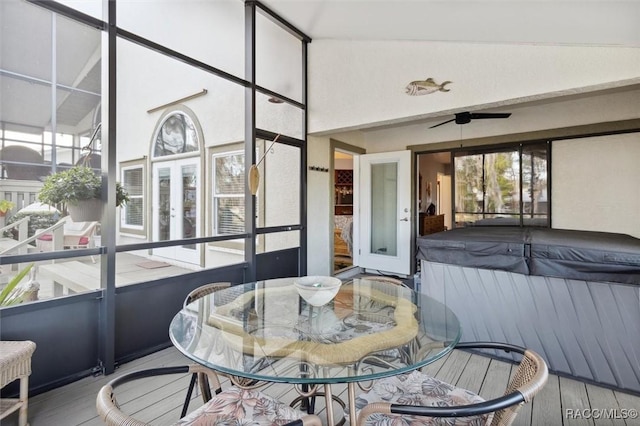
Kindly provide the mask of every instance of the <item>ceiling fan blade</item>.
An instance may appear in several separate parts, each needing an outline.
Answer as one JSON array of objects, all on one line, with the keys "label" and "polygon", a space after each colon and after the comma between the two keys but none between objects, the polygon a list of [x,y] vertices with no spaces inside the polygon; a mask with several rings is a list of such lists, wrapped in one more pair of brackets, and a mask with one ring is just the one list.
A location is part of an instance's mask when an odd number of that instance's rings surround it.
[{"label": "ceiling fan blade", "polygon": [[456,119],[454,118],[449,120],[448,120],[444,122],[437,124],[433,126],[429,127],[429,129],[441,126],[450,122],[454,121]]},{"label": "ceiling fan blade", "polygon": [[503,118],[507,118],[511,116],[511,113],[471,113],[470,115],[470,119],[486,119]]}]

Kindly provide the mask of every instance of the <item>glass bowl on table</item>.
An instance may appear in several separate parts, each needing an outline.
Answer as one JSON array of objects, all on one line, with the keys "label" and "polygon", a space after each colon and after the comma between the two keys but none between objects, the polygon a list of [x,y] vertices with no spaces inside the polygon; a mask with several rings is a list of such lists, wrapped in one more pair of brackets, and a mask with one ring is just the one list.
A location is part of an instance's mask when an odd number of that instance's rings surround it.
[{"label": "glass bowl on table", "polygon": [[306,276],[304,277],[300,277],[294,280],[294,285],[300,296],[310,305],[316,307],[322,306],[330,302],[336,295],[340,289],[342,282],[340,279],[329,276]]}]

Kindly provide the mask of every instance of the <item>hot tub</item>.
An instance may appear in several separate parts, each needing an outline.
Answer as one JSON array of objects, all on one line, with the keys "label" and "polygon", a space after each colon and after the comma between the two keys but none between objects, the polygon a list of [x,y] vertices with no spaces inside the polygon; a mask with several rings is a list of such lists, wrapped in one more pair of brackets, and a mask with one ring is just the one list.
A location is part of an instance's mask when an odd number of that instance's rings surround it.
[{"label": "hot tub", "polygon": [[627,235],[595,232],[512,227],[470,227],[422,236],[417,241],[419,258],[421,262],[421,291],[443,302],[457,314],[463,329],[462,341],[491,340],[523,345],[540,353],[554,372],[622,390],[640,392],[640,240]]}]

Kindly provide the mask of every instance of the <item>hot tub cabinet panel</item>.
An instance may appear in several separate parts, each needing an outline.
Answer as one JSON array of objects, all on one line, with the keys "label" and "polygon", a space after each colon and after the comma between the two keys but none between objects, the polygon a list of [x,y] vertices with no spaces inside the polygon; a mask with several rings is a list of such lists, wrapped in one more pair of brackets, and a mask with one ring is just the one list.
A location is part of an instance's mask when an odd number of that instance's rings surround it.
[{"label": "hot tub cabinet panel", "polygon": [[[554,372],[572,376],[619,389],[640,392],[640,261],[640,240],[625,235],[567,231],[546,230],[536,237],[536,231],[514,228],[511,238],[503,228],[499,236],[493,235],[493,229],[484,230],[488,246],[494,247],[498,244],[515,246],[522,243],[523,262],[528,269],[506,267],[499,269],[491,267],[491,259],[495,254],[495,250],[484,253],[477,248],[483,237],[477,228],[468,228],[422,237],[418,241],[421,264],[421,291],[445,303],[457,314],[463,329],[462,341],[486,340],[507,342],[526,346],[540,352]],[[547,276],[532,273],[531,266],[536,253],[552,253],[544,258]],[[465,252],[457,258],[455,252]],[[466,252],[467,245],[473,249]],[[616,266],[614,259],[621,261]]]}]

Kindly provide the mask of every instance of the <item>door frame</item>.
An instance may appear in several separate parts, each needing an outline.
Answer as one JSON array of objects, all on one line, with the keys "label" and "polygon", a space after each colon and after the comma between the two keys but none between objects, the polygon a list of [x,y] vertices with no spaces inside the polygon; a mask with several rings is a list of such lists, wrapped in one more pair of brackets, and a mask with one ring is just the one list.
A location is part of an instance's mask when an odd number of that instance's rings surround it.
[{"label": "door frame", "polygon": [[[205,210],[202,205],[204,201],[202,196],[204,183],[201,156],[197,155],[188,157],[172,157],[155,161],[151,165],[151,177],[150,181],[151,187],[151,211],[150,230],[152,240],[156,240],[158,231],[157,216],[159,207],[157,204],[158,200],[157,181],[157,170],[165,164],[171,169],[172,176],[171,177],[173,184],[174,176],[174,171],[180,171],[183,163],[188,163],[193,164],[196,168],[195,174],[197,179],[196,188],[196,235],[193,237],[198,237],[203,234],[203,227],[202,212]],[[195,253],[187,259],[179,256],[181,245],[153,249],[149,252],[152,256],[161,258],[164,260],[171,260],[179,264],[203,266],[202,264],[203,256],[201,244],[196,244]],[[173,249],[174,253],[170,257],[157,253],[159,251]],[[177,179],[182,178],[179,172]]]},{"label": "door frame", "polygon": [[[406,202],[404,213],[397,212],[399,221],[406,221],[408,228],[405,232],[399,232],[396,237],[398,251],[394,261],[388,256],[379,258],[382,265],[378,268],[368,268],[382,271],[387,273],[410,277],[415,274],[415,238],[416,234],[414,213],[416,205],[415,198],[415,166],[416,158],[414,153],[409,150],[398,150],[394,151],[385,151],[367,155],[367,157],[374,159],[372,164],[380,162],[384,163],[395,162],[399,165],[404,161],[408,168],[408,176],[401,177],[402,173],[402,166],[397,169],[398,177],[397,186],[398,196],[404,198]],[[360,222],[357,232],[354,224],[354,251],[356,247],[360,250],[360,258],[367,254],[369,263],[373,260],[371,256],[377,256],[359,246],[364,238],[366,244],[367,239],[360,235],[360,231],[366,232]],[[359,156],[356,166],[358,173],[354,173],[357,177],[357,185],[362,192],[364,185],[362,179],[362,166],[363,158]],[[365,212],[360,204],[358,210],[359,215],[370,213],[369,209]],[[360,268],[367,269],[367,267],[361,265],[362,259],[354,259]],[[357,203],[366,193],[361,192]],[[382,160],[388,156],[389,161]],[[399,231],[402,225],[397,225]]]},{"label": "door frame", "polygon": [[356,250],[357,246],[356,241],[358,220],[357,213],[358,206],[357,201],[357,197],[359,192],[358,181],[355,171],[355,158],[360,155],[365,154],[366,150],[363,148],[340,141],[336,139],[330,138],[330,165],[329,169],[330,173],[329,186],[330,184],[329,221],[329,245],[330,249],[329,258],[331,275],[335,274],[333,265],[335,249],[334,242],[335,212],[334,192],[335,184],[335,153],[337,150],[351,154],[354,158],[353,204],[353,229],[354,234],[352,238],[353,242],[352,266],[340,271],[350,270],[357,267],[356,263],[357,255]]}]

